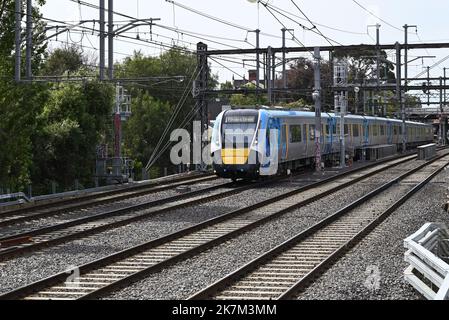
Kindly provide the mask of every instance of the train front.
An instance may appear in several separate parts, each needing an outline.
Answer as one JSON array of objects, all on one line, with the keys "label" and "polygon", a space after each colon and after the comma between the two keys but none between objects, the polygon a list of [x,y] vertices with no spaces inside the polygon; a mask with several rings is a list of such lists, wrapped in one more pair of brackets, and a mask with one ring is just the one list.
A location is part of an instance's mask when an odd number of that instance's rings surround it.
[{"label": "train front", "polygon": [[213,167],[216,174],[221,177],[235,179],[241,178],[248,179],[258,178],[260,164],[259,164],[257,148],[258,146],[258,136],[259,110],[242,110],[227,110],[219,114],[214,124],[212,135],[211,151],[213,159]]}]

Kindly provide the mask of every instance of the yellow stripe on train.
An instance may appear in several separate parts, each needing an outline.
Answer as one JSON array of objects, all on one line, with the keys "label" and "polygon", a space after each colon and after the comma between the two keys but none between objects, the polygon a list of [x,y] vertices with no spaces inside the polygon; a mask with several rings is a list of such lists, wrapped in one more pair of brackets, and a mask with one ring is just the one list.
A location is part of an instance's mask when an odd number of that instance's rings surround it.
[{"label": "yellow stripe on train", "polygon": [[250,150],[246,148],[239,148],[235,149],[222,149],[221,153],[223,164],[228,165],[241,165],[246,164],[249,154]]}]

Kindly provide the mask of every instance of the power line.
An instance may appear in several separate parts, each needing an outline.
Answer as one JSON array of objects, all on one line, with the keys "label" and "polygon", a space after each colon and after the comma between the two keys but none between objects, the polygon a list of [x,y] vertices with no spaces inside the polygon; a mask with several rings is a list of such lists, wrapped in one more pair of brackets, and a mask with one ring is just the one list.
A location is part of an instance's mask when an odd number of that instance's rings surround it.
[{"label": "power line", "polygon": [[292,0],[291,1],[294,5],[312,25],[314,29],[316,29],[327,42],[332,46],[334,46],[333,45],[329,40],[317,27],[308,17],[300,8],[295,2],[296,1]]},{"label": "power line", "polygon": [[[167,0],[165,1],[173,4],[186,10],[196,14],[212,20],[229,26],[235,28],[248,32],[250,32],[255,31],[251,28],[247,28],[249,27],[239,25],[217,17],[211,15],[200,11],[196,9],[189,7],[179,3],[172,0]],[[269,37],[277,38],[278,39],[282,39],[282,37],[275,35],[267,33],[262,32],[259,34]]]},{"label": "power line", "polygon": [[[321,27],[340,32],[349,34],[360,35],[366,36],[366,33],[357,32],[346,30],[339,28],[334,27],[320,23],[313,21],[311,21],[312,24],[317,25]],[[284,13],[300,19],[303,20],[307,20],[307,19],[298,15],[296,15],[288,11],[276,6],[272,4],[268,4],[271,5],[269,6],[283,12]]]},{"label": "power line", "polygon": [[[430,65],[429,70],[433,69],[434,68],[445,61],[449,59],[449,55],[445,57],[439,61],[435,63],[431,66]],[[427,71],[427,69],[414,76],[413,78],[418,78],[425,74]]]},{"label": "power line", "polygon": [[[277,16],[268,8],[267,4],[260,2],[273,17],[282,25],[284,29],[285,29],[291,34],[293,39],[296,39],[297,43],[302,46],[305,47],[305,45],[295,37],[295,36],[291,31],[291,30],[287,28]],[[308,52],[313,56],[313,53],[309,51]]]},{"label": "power line", "polygon": [[365,11],[374,17],[378,19],[386,24],[391,27],[397,30],[402,32],[403,30],[393,25],[387,21],[383,19],[376,15],[372,12],[362,5],[357,1],[356,0],[352,0],[352,1]]},{"label": "power line", "polygon": [[392,28],[397,30],[401,32],[403,32],[403,30],[393,25],[387,21],[383,19],[376,15],[372,12],[362,5],[357,1],[356,0],[352,0],[353,2],[365,11],[374,17],[378,19]]},{"label": "power line", "polygon": [[[341,43],[323,35],[323,34],[318,32],[314,30],[317,27],[313,28],[308,28],[303,25],[285,14],[275,8],[271,6],[268,2],[266,3],[259,1],[263,5],[264,5],[267,10],[274,16],[274,15],[269,8],[276,12],[287,19],[299,25],[303,30],[312,32],[319,35],[323,37],[328,41],[331,40],[331,41],[340,45],[342,45]],[[276,17],[275,17],[284,27],[285,28],[287,29],[284,24],[280,22],[280,20]],[[331,45],[332,46],[333,46],[332,42]]]}]

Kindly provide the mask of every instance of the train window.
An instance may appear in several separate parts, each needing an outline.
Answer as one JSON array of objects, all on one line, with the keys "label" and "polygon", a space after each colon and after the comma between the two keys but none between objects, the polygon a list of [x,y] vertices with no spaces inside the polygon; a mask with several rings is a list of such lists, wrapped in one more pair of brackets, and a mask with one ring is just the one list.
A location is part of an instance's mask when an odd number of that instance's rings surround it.
[{"label": "train window", "polygon": [[358,124],[354,124],[353,127],[353,128],[352,132],[354,137],[358,137],[359,135],[359,126]]},{"label": "train window", "polygon": [[380,125],[380,135],[383,136],[385,135],[385,127],[382,123],[382,125]]},{"label": "train window", "polygon": [[399,134],[402,135],[402,126],[398,126]]},{"label": "train window", "polygon": [[344,124],[344,133],[345,135],[349,134],[349,131],[348,124]]},{"label": "train window", "polygon": [[309,125],[309,140],[314,141],[315,139],[315,125]]},{"label": "train window", "polygon": [[302,140],[302,136],[301,125],[291,125],[289,126],[290,130],[290,142],[293,143],[301,142]]},{"label": "train window", "polygon": [[374,124],[373,126],[372,124],[372,128],[373,136],[377,136],[378,134],[378,125]]},{"label": "train window", "polygon": [[326,131],[325,132],[326,135],[329,135],[330,131],[329,130],[329,125],[326,125],[325,128]]},{"label": "train window", "polygon": [[393,128],[393,134],[396,135],[398,134],[398,129],[396,125],[394,125]]},{"label": "train window", "polygon": [[334,135],[338,134],[337,133],[337,126],[335,125],[333,125],[333,130],[332,130]]}]

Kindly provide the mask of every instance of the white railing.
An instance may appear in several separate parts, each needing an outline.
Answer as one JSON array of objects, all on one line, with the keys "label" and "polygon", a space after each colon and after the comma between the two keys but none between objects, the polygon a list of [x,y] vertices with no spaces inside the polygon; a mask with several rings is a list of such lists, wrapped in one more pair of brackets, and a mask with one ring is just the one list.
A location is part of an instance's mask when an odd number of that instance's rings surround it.
[{"label": "white railing", "polygon": [[412,235],[404,240],[404,246],[407,250],[405,254],[405,259],[410,265],[404,272],[405,280],[410,284],[427,299],[432,300],[449,300],[449,263],[449,229],[447,225],[435,223],[427,223]]}]

